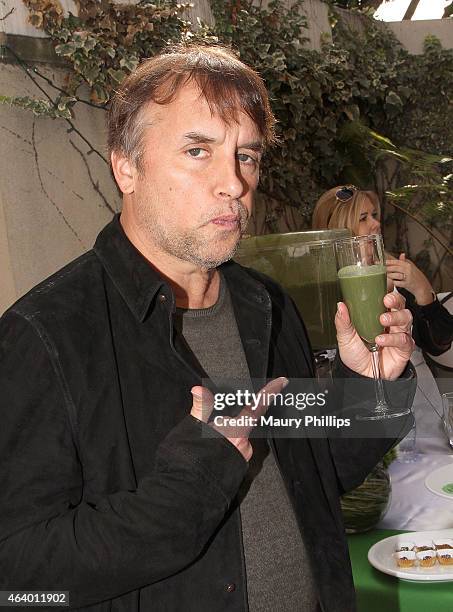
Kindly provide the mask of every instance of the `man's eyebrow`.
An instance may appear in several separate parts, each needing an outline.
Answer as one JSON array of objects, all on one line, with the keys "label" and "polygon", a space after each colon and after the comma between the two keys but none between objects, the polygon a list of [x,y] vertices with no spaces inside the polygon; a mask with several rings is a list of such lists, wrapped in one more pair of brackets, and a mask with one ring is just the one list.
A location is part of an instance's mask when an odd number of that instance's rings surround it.
[{"label": "man's eyebrow", "polygon": [[183,138],[190,141],[194,143],[212,143],[216,141],[216,139],[203,134],[198,132],[191,132],[184,134]]},{"label": "man's eyebrow", "polygon": [[255,141],[253,142],[241,144],[238,148],[243,149],[247,149],[252,150],[258,152],[263,152],[265,148],[262,142],[260,141]]},{"label": "man's eyebrow", "polygon": [[[217,139],[198,132],[191,132],[184,134],[183,138],[195,144],[210,143],[215,143]],[[242,144],[237,148],[242,149],[247,149],[259,152],[263,152],[265,147],[261,141],[257,140],[252,142]]]}]

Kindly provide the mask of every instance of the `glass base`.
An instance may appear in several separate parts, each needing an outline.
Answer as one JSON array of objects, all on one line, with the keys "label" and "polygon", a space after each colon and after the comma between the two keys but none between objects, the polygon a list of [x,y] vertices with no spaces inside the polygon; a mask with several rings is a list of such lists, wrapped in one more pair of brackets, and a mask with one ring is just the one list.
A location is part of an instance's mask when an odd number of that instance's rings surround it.
[{"label": "glass base", "polygon": [[400,453],[399,454],[397,450],[397,455],[396,460],[400,463],[404,463],[404,464],[417,462],[419,457],[418,453],[414,450],[412,451],[405,451]]},{"label": "glass base", "polygon": [[394,418],[403,416],[408,414],[411,412],[410,408],[401,409],[397,410],[393,410],[387,406],[381,408],[377,407],[374,411],[361,414],[355,416],[356,420],[381,420]]}]

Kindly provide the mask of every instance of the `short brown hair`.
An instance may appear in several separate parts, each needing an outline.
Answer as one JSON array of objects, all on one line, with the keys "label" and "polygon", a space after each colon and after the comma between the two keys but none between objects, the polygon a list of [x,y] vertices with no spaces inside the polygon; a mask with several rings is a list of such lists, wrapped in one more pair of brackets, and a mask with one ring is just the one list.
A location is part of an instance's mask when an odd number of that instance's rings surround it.
[{"label": "short brown hair", "polygon": [[255,124],[263,140],[263,145],[268,146],[275,141],[275,119],[272,113],[266,88],[262,79],[254,70],[239,60],[231,50],[217,45],[189,45],[169,48],[161,54],[145,61],[123,81],[113,97],[108,116],[108,146],[110,154],[114,151],[123,153],[138,169],[142,170],[144,124],[143,119],[143,111],[151,101],[162,105],[171,103],[182,87],[190,81],[194,81],[200,89],[200,95],[205,98],[211,111],[217,114],[228,124],[232,121],[236,121],[239,111],[245,112]]},{"label": "short brown hair", "polygon": [[340,229],[345,228],[351,230],[353,235],[357,235],[362,205],[365,199],[370,199],[374,205],[379,215],[380,213],[380,205],[378,196],[375,192],[353,188],[353,195],[350,200],[343,202],[335,196],[337,191],[343,189],[341,185],[332,188],[321,195],[317,202],[313,212],[312,223],[312,229]]}]

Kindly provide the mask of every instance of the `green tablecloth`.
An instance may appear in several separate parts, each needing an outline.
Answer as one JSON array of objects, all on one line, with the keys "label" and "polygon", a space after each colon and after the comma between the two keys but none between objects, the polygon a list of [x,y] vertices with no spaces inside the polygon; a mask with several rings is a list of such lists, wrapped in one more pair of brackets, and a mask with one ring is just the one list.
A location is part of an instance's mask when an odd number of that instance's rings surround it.
[{"label": "green tablecloth", "polygon": [[453,612],[453,582],[437,583],[420,582],[416,583],[404,581],[382,573],[371,566],[368,561],[367,554],[370,547],[379,540],[403,532],[386,530],[376,530],[363,534],[349,535],[348,539],[354,579],[357,595],[358,612]]}]

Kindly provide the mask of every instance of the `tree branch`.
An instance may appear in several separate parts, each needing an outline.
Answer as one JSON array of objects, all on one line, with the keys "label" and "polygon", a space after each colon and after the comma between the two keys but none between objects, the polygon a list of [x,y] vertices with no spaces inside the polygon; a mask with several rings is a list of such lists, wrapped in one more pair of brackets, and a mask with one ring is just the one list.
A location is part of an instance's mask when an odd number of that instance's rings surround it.
[{"label": "tree branch", "polygon": [[442,14],[442,19],[445,19],[451,17],[453,14],[453,2],[451,2],[451,3],[445,6],[443,16]]},{"label": "tree branch", "polygon": [[419,4],[420,0],[411,0],[409,5],[403,17],[403,20],[411,20]]},{"label": "tree branch", "polygon": [[89,177],[93,188],[103,201],[106,208],[113,214],[117,213],[116,212],[109,203],[107,199],[100,189],[99,186],[99,182],[95,181],[91,173],[91,170],[85,157],[83,152],[76,146],[74,142],[70,139],[69,141],[73,148],[78,152],[84,163]]},{"label": "tree branch", "polygon": [[[32,73],[30,69],[16,53],[7,45],[8,52],[9,50],[15,58],[21,68],[27,75],[35,85],[45,96],[52,104],[56,108],[55,101],[51,97],[39,83]],[[65,118],[65,120],[69,125],[71,129],[69,131],[74,132],[89,146],[89,150],[88,154],[94,153],[100,157],[107,165],[110,165],[108,161],[88,140],[75,126],[71,120]]]},{"label": "tree branch", "polygon": [[35,161],[37,174],[41,189],[43,193],[47,199],[52,205],[54,207],[66,226],[84,248],[86,248],[84,244],[81,239],[77,233],[66,218],[63,212],[55,201],[51,198],[44,185],[41,173],[38,154],[35,137],[35,119],[32,125],[32,146],[33,148]]},{"label": "tree branch", "polygon": [[0,18],[0,21],[4,21],[5,20],[15,11],[15,7],[12,7],[9,12],[4,15],[4,16]]},{"label": "tree branch", "polygon": [[[36,67],[33,67],[33,72],[47,83],[53,88],[66,96],[70,97],[70,94],[63,89],[59,87],[50,79],[41,73],[39,71]],[[94,108],[100,109],[105,111],[107,110],[105,106],[96,104],[78,97],[79,96],[74,96],[75,100],[78,102],[85,104]]]}]

